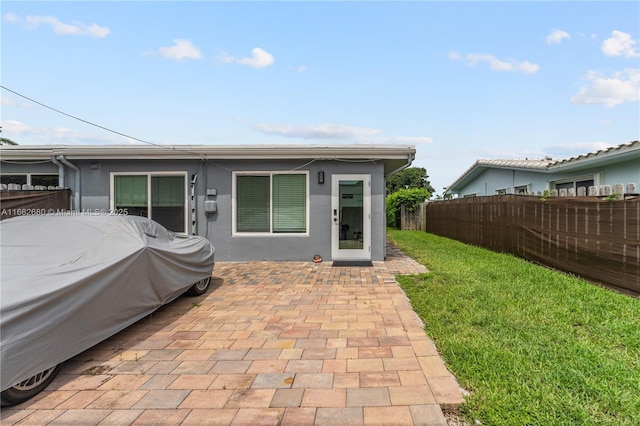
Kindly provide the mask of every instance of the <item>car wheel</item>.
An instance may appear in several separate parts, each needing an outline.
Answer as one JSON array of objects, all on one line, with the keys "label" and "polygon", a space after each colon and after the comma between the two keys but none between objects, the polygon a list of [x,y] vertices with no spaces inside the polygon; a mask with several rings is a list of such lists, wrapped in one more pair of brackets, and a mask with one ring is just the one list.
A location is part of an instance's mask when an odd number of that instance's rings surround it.
[{"label": "car wheel", "polygon": [[2,407],[3,406],[19,404],[31,398],[43,390],[55,377],[58,373],[62,365],[63,364],[58,364],[35,375],[1,392],[0,397]]},{"label": "car wheel", "polygon": [[208,289],[210,285],[212,279],[213,278],[209,277],[199,281],[189,288],[185,294],[189,296],[198,296],[204,294]]}]

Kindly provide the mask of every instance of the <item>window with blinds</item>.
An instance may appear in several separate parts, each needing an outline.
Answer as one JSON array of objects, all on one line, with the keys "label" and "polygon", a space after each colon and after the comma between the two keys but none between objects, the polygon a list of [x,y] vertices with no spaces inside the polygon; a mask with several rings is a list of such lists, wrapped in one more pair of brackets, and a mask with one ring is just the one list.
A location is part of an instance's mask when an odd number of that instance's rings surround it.
[{"label": "window with blinds", "polygon": [[243,233],[294,234],[307,232],[308,205],[307,173],[273,173],[249,174],[236,174],[235,208],[236,226],[236,232]]},{"label": "window with blinds", "polygon": [[186,174],[175,175],[169,174],[138,174],[132,175],[118,174],[113,176],[113,183],[114,209],[125,211],[130,215],[137,215],[151,218],[169,230],[181,233],[186,233],[186,219],[185,215],[186,199]]}]

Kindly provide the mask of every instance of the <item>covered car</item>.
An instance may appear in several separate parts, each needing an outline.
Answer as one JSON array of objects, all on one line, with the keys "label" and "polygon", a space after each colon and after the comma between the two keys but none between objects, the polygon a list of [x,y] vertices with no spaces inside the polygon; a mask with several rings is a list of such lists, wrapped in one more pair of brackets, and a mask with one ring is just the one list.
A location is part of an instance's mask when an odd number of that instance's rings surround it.
[{"label": "covered car", "polygon": [[0,294],[0,334],[2,405],[22,402],[43,389],[56,373],[58,365],[113,335],[184,293],[201,294],[207,290],[212,277],[215,249],[207,239],[197,236],[185,236],[173,234],[157,223],[144,217],[120,215],[77,215],[65,214],[14,217],[0,222],[1,253]]}]

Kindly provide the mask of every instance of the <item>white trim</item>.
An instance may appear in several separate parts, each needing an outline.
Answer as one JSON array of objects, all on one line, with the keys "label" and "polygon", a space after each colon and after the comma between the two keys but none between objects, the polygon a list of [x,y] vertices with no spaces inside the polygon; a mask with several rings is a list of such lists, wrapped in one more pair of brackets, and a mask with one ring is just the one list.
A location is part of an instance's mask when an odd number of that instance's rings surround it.
[{"label": "white trim", "polygon": [[158,145],[154,146],[142,145],[48,145],[32,146],[22,145],[13,147],[1,146],[2,156],[8,159],[48,158],[52,155],[64,155],[69,159],[150,159],[154,158],[177,159],[297,159],[305,158],[328,159],[342,158],[347,159],[407,159],[409,155],[414,155],[416,151],[415,147],[411,145],[283,145],[269,145]]},{"label": "white trim", "polygon": [[134,171],[123,171],[121,172],[110,172],[109,183],[109,207],[111,211],[115,211],[115,199],[114,188],[115,176],[147,176],[147,198],[148,202],[147,209],[147,214],[150,219],[153,219],[152,214],[150,211],[150,206],[152,198],[151,191],[151,177],[158,176],[179,176],[184,177],[184,192],[185,196],[184,203],[184,228],[182,232],[173,231],[179,234],[188,234],[189,222],[188,210],[189,206],[188,191],[188,171],[146,171],[142,172]]},{"label": "white trim", "polygon": [[55,173],[39,172],[18,172],[14,173],[0,173],[0,177],[3,176],[26,176],[26,184],[28,185],[32,185],[33,187],[32,180],[32,176],[54,176],[58,178],[58,187],[60,184],[60,180],[59,175],[57,172]]},{"label": "white trim", "polygon": [[[518,185],[514,186],[513,191],[514,194],[519,195],[525,195],[530,193],[531,191],[531,184],[529,183],[530,184]],[[519,191],[521,190],[519,189],[524,189],[524,193],[521,194]]]},{"label": "white trim", "polygon": [[[281,171],[277,170],[263,171],[241,170],[243,171],[232,171],[232,189],[231,193],[232,203],[232,236],[237,237],[308,237],[310,234],[310,193],[309,170],[285,170]],[[273,233],[273,227],[272,212],[273,208],[272,203],[272,195],[273,175],[282,175],[287,174],[305,175],[306,209],[305,215],[306,231],[303,233]],[[236,195],[237,185],[236,178],[243,175],[246,176],[268,176],[270,179],[269,183],[270,187],[270,203],[269,207],[270,211],[269,232],[237,232],[237,200]]]},{"label": "white trim", "polygon": [[578,175],[576,176],[555,180],[550,181],[550,185],[554,187],[549,189],[555,189],[555,186],[559,184],[573,183],[575,188],[575,183],[589,180],[593,180],[594,183],[593,186],[599,186],[600,177],[600,173],[594,173],[592,174]]},{"label": "white trim", "polygon": [[[329,218],[331,222],[331,244],[332,260],[371,260],[371,234],[372,230],[371,221],[371,174],[333,174],[331,178],[332,189],[331,194],[331,210]],[[339,209],[340,202],[339,197],[339,181],[363,181],[362,207],[363,209],[363,222],[362,226],[363,248],[358,250],[350,249],[339,249],[340,224],[334,220],[333,211]]]}]

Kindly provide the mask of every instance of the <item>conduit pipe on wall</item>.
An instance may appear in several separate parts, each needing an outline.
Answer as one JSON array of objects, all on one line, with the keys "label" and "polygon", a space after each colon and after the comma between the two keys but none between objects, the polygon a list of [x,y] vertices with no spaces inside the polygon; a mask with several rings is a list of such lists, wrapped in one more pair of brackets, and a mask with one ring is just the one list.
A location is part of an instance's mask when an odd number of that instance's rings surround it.
[{"label": "conduit pipe on wall", "polygon": [[57,160],[73,169],[75,173],[75,180],[76,182],[75,187],[74,206],[76,211],[80,211],[81,207],[80,190],[81,180],[80,173],[80,169],[65,158],[64,155],[58,155]]}]

